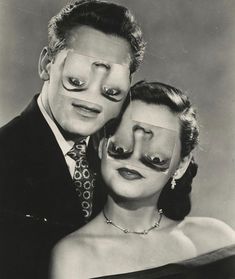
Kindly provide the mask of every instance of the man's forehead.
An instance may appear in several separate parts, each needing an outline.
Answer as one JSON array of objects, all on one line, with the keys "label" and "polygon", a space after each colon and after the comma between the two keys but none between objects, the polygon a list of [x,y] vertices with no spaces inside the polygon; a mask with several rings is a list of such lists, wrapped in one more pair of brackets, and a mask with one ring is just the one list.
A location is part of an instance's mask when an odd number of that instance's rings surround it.
[{"label": "man's forehead", "polygon": [[131,59],[131,50],[130,45],[126,39],[110,34],[106,34],[94,28],[87,26],[79,26],[70,31],[70,39],[68,43],[69,47],[79,52],[79,54],[100,59],[110,63],[121,64],[121,65],[125,64],[129,66]]}]

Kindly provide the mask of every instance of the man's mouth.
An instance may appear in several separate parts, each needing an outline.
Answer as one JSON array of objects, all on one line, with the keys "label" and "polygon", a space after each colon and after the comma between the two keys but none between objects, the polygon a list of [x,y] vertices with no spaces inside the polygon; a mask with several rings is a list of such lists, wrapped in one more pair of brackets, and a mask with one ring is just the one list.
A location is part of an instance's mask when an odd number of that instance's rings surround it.
[{"label": "man's mouth", "polygon": [[128,180],[135,180],[144,178],[144,176],[143,176],[137,171],[132,169],[126,168],[118,168],[117,170],[120,175],[124,178]]},{"label": "man's mouth", "polygon": [[102,109],[100,106],[91,104],[87,105],[79,102],[80,103],[75,103],[75,102],[71,104],[81,116],[88,118],[94,118],[96,117],[101,113]]}]

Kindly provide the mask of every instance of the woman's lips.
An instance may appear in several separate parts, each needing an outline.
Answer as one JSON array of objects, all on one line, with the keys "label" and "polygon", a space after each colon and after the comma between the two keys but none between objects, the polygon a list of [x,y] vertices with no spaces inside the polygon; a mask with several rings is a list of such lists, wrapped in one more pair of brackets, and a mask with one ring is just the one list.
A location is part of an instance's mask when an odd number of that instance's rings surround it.
[{"label": "woman's lips", "polygon": [[120,175],[124,178],[128,180],[135,180],[145,178],[137,171],[132,169],[126,168],[118,168],[117,170]]},{"label": "woman's lips", "polygon": [[90,118],[94,118],[97,117],[98,114],[101,113],[101,109],[97,107],[78,103],[74,103],[72,104],[74,108],[75,108],[78,113],[84,117]]}]

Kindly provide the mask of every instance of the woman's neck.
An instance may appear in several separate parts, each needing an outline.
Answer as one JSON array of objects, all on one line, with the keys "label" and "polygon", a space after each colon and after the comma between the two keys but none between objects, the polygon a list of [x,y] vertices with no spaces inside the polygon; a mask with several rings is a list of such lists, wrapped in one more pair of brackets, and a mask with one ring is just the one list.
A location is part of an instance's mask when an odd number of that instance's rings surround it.
[{"label": "woman's neck", "polygon": [[118,201],[110,196],[108,196],[107,202],[104,208],[104,213],[106,217],[110,220],[116,225],[120,226],[121,228],[126,229],[133,231],[142,231],[147,230],[151,227],[158,221],[160,216],[156,207],[156,203],[148,203],[148,205],[139,201],[129,201],[131,200],[123,201]]}]

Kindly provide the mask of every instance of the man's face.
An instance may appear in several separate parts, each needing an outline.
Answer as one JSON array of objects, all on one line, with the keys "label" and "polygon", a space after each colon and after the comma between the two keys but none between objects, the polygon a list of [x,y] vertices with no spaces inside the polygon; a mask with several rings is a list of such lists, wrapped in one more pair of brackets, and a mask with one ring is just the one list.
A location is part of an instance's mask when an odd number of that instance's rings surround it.
[{"label": "man's face", "polygon": [[67,133],[76,134],[83,136],[89,136],[97,131],[109,120],[117,116],[126,97],[130,86],[130,74],[129,67],[131,59],[131,52],[130,47],[127,41],[119,37],[105,34],[93,28],[86,26],[81,26],[71,31],[67,48],[59,52],[53,62],[48,65],[50,78],[47,82],[47,106],[50,115],[61,128]]}]

